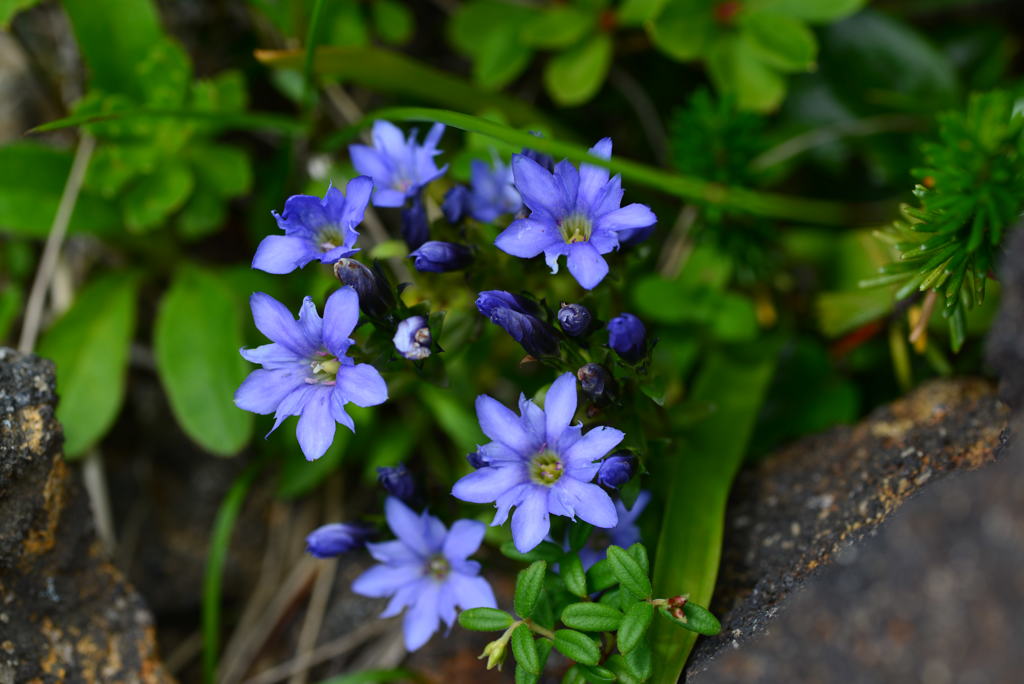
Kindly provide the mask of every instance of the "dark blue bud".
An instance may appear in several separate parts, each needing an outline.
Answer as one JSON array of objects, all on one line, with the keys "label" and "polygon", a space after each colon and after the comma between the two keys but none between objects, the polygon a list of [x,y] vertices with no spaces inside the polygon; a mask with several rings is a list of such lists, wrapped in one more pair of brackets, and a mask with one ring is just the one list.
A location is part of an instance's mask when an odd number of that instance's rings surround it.
[{"label": "dark blue bud", "polygon": [[601,462],[597,477],[597,483],[608,488],[618,489],[632,478],[635,468],[635,459],[629,452],[619,451],[609,456]]},{"label": "dark blue bud", "polygon": [[355,259],[347,258],[341,258],[334,265],[334,274],[343,284],[351,286],[358,293],[360,307],[365,314],[376,318],[382,318],[395,306],[395,300],[391,288],[383,274],[375,267],[371,269]]},{"label": "dark blue bud", "polygon": [[319,527],[308,535],[306,539],[307,552],[318,558],[329,558],[363,547],[365,543],[374,533],[373,528],[360,523],[333,523]]},{"label": "dark blue bud", "polygon": [[477,450],[466,455],[467,462],[475,469],[479,469],[488,465],[488,463]]},{"label": "dark blue bud", "polygon": [[408,503],[415,494],[415,483],[413,477],[404,464],[399,464],[393,467],[377,467],[379,484],[392,496]]},{"label": "dark blue bud", "polygon": [[531,355],[537,357],[553,355],[557,352],[558,342],[555,330],[547,323],[539,318],[540,309],[536,304],[519,296],[503,291],[481,291],[476,302],[479,311],[505,330]]},{"label": "dark blue bud", "polygon": [[462,221],[468,211],[471,194],[469,188],[461,184],[453,187],[446,193],[441,208],[444,215],[450,224],[457,225]]},{"label": "dark blue bud", "polygon": [[589,329],[592,322],[592,316],[589,310],[585,307],[579,304],[572,303],[568,304],[563,303],[557,314],[558,321],[563,330],[569,335],[575,337],[585,334]]},{"label": "dark blue bud", "polygon": [[624,359],[628,361],[636,361],[643,357],[646,350],[645,342],[646,338],[646,330],[639,318],[629,313],[624,313],[610,320],[607,327],[609,332],[609,346],[614,350]]},{"label": "dark blue bud", "polygon": [[410,250],[415,250],[428,240],[429,234],[429,225],[426,211],[421,192],[417,192],[412,198],[410,205],[401,210],[401,234]]},{"label": "dark blue bud", "polygon": [[597,400],[604,396],[611,388],[614,381],[610,373],[601,365],[594,363],[589,363],[579,368],[576,373],[577,377],[581,384],[581,388],[585,394],[593,400]]},{"label": "dark blue bud", "polygon": [[472,252],[468,247],[454,243],[438,241],[427,241],[409,255],[414,261],[414,266],[418,271],[439,273],[460,270],[472,263]]}]

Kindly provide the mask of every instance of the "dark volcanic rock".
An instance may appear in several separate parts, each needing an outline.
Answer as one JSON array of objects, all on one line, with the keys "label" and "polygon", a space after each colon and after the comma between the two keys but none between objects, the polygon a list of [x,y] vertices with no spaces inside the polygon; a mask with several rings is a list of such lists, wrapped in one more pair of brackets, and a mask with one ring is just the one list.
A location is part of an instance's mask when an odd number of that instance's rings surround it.
[{"label": "dark volcanic rock", "polygon": [[[994,387],[984,380],[932,380],[854,427],[841,427],[796,443],[738,477],[727,514],[724,553],[713,609],[723,620],[722,634],[697,643],[687,669],[694,682],[722,681],[722,666],[716,664],[708,675],[699,675],[724,648],[733,647],[764,630],[786,599],[820,569],[841,559],[840,552],[868,536],[916,491],[954,471],[976,468],[995,459],[1006,442],[1008,410],[996,397]],[[819,629],[792,643],[795,653],[817,652],[822,659],[826,650],[826,628],[836,632],[847,617],[841,613],[824,617]],[[823,681],[782,675],[772,660],[764,681]],[[955,580],[942,610],[960,615],[963,610],[955,605]],[[866,630],[885,631],[884,611]],[[923,581],[923,567],[916,577],[901,575],[909,587]],[[948,550],[967,539],[950,531]],[[912,560],[908,557],[888,559],[893,569]],[[851,657],[853,645],[836,642],[836,649],[849,648]],[[859,598],[849,594],[847,612]],[[895,548],[911,548],[905,538]],[[848,568],[835,572],[841,580]],[[838,675],[823,680],[844,680]]]},{"label": "dark volcanic rock", "polygon": [[104,558],[93,530],[91,513],[83,492],[61,457],[62,433],[54,415],[55,401],[53,365],[39,358],[0,348],[0,682],[172,682],[157,657],[152,620],[142,601],[119,571]]}]

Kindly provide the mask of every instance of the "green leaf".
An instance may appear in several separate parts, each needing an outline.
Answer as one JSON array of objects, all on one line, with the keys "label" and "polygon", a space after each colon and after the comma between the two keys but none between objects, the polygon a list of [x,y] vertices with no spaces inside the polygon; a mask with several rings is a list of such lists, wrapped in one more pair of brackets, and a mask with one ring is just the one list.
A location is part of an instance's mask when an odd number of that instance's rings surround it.
[{"label": "green leaf", "polygon": [[659,607],[659,612],[675,624],[686,629],[699,634],[711,636],[718,634],[721,630],[721,625],[717,618],[706,609],[701,606],[688,602],[682,607],[687,620],[681,620],[673,615],[665,606]]},{"label": "green leaf", "polygon": [[813,23],[826,23],[836,21],[852,14],[859,10],[866,4],[867,0],[750,0],[746,5],[747,12],[754,12],[763,10],[788,16]]},{"label": "green leaf", "polygon": [[699,58],[707,54],[714,39],[719,30],[715,23],[713,14],[705,0],[674,0],[665,7],[655,20],[647,24],[647,30],[655,46],[660,50],[676,60],[687,61]]},{"label": "green leaf", "polygon": [[539,656],[532,632],[526,624],[520,624],[513,632],[511,638],[511,646],[517,665],[533,675],[541,675],[541,666]]},{"label": "green leaf", "polygon": [[571,628],[589,632],[596,632],[613,631],[619,628],[624,615],[618,610],[611,606],[590,602],[571,603],[562,610],[561,619],[564,624]]},{"label": "green leaf", "polygon": [[513,541],[505,541],[500,548],[502,554],[511,559],[523,562],[532,562],[540,560],[546,561],[552,563],[560,561],[564,554],[562,548],[551,542],[543,542],[527,553],[522,553],[517,550]]},{"label": "green leaf", "polygon": [[[704,363],[692,389],[691,399],[716,404],[717,411],[687,428],[682,443],[665,453],[664,460],[651,467],[663,474],[662,482],[687,482],[686,488],[669,487],[663,492],[666,497],[653,574],[655,588],[659,596],[674,596],[689,591],[695,601],[705,605],[710,601],[720,558],[725,507],[732,481],[746,451],[748,442],[776,363],[776,344],[762,342],[746,347],[713,352]],[[695,639],[688,634],[682,635],[668,623],[655,623],[651,632],[657,672],[653,680],[659,684],[675,684]],[[628,663],[642,649],[638,648],[627,656]]]},{"label": "green leaf", "polygon": [[617,584],[618,581],[611,565],[607,559],[602,559],[593,565],[586,573],[589,593],[594,593],[603,591]]},{"label": "green leaf", "polygon": [[91,88],[111,93],[124,93],[132,96],[139,102],[144,101],[146,87],[136,67],[150,55],[153,46],[165,39],[154,4],[148,0],[63,0],[62,5],[70,20],[78,48],[88,67]]},{"label": "green leaf", "polygon": [[635,676],[627,664],[625,658],[619,654],[614,654],[605,660],[604,664],[617,675],[618,681],[624,684],[641,684],[642,680]]},{"label": "green leaf", "polygon": [[487,607],[478,607],[465,610],[458,614],[458,623],[465,629],[476,631],[502,631],[510,627],[514,619],[510,614],[504,611]]},{"label": "green leaf", "polygon": [[[655,674],[653,654],[651,646],[646,640],[642,640],[638,646],[623,656],[627,666],[634,676],[642,681],[646,681]],[[662,665],[659,661],[659,666]]]},{"label": "green leaf", "polygon": [[561,684],[582,684],[586,681],[581,668],[579,665],[572,665],[566,672],[561,681]]},{"label": "green leaf", "polygon": [[560,106],[573,106],[585,103],[595,95],[603,84],[611,63],[613,43],[610,34],[600,33],[592,36],[580,44],[557,55],[546,63],[544,73],[544,81],[548,95]]},{"label": "green leaf", "polygon": [[528,64],[532,56],[532,50],[520,41],[518,31],[514,25],[508,25],[489,33],[487,39],[482,41],[476,54],[473,67],[474,79],[482,88],[492,91],[500,90],[521,74]]},{"label": "green leaf", "polygon": [[618,7],[616,14],[619,24],[623,26],[639,26],[658,17],[668,0],[623,0]]},{"label": "green leaf", "polygon": [[[72,162],[72,154],[68,151],[33,142],[17,142],[0,148],[0,232],[13,232],[20,236],[43,238],[49,233]],[[83,188],[78,197],[68,228],[69,232],[107,232],[122,225],[115,205]]]},{"label": "green leaf", "polygon": [[588,665],[596,665],[600,659],[600,649],[597,643],[588,636],[580,632],[569,629],[559,629],[554,632],[554,648],[568,658],[581,664]]},{"label": "green leaf", "polygon": [[205,236],[222,226],[227,214],[227,207],[224,199],[220,196],[200,185],[190,197],[176,218],[175,222],[182,236],[187,239],[197,239]]},{"label": "green leaf", "polygon": [[419,387],[419,396],[424,405],[429,409],[441,427],[462,452],[467,453],[474,451],[482,433],[478,423],[474,416],[451,390],[444,389],[423,382]]},{"label": "green leaf", "polygon": [[515,671],[514,678],[515,684],[535,684],[541,680],[539,676],[531,673],[521,666],[517,665]]},{"label": "green leaf", "polygon": [[120,109],[116,111],[83,113],[52,121],[31,129],[29,133],[42,133],[77,126],[112,121],[152,121],[164,119],[187,121],[194,121],[227,129],[254,130],[263,130],[286,134],[298,134],[305,131],[305,124],[292,117],[261,113],[242,113],[178,109],[165,109],[141,107],[132,109]]},{"label": "green leaf", "polygon": [[78,457],[101,438],[113,424],[123,402],[130,344],[134,333],[138,276],[133,273],[112,273],[96,279],[79,294],[68,311],[42,336],[37,353],[54,361],[57,374],[57,390],[60,397],[56,414],[63,427],[65,437],[64,450],[68,457]]},{"label": "green leaf", "polygon": [[250,160],[244,150],[233,146],[214,144],[201,144],[190,146],[188,156],[194,166],[197,183],[204,189],[209,190],[224,198],[236,197],[249,191],[252,181]]},{"label": "green leaf", "polygon": [[542,10],[536,17],[525,23],[520,32],[520,39],[524,44],[541,49],[558,49],[567,48],[582,39],[587,32],[595,27],[596,16],[571,5],[553,5]]},{"label": "green leaf", "polygon": [[[315,72],[320,76],[338,78],[378,92],[398,95],[465,111],[501,110],[513,124],[536,125],[546,121],[546,117],[522,100],[498,94],[483,91],[476,85],[403,55],[378,48],[351,48],[323,46],[317,49],[314,65]],[[275,68],[296,68],[301,66],[302,51],[257,51],[256,56],[262,63]]]},{"label": "green leaf", "polygon": [[636,560],[628,553],[620,547],[613,545],[607,549],[607,559],[616,578],[622,587],[633,594],[638,598],[650,598],[652,591],[652,586],[647,574]]},{"label": "green leaf", "polygon": [[238,409],[231,399],[250,368],[237,352],[243,345],[242,330],[242,309],[233,291],[216,273],[188,265],[177,272],[170,288],[161,301],[154,327],[154,350],[158,371],[175,417],[186,433],[202,447],[214,454],[228,456],[239,452],[249,440],[253,423],[252,414]]},{"label": "green leaf", "polygon": [[547,565],[546,561],[535,561],[527,568],[518,573],[514,596],[514,605],[515,611],[520,617],[525,618],[531,617],[543,591],[544,581]]},{"label": "green leaf", "polygon": [[578,551],[585,546],[593,530],[593,526],[580,520],[577,520],[571,524],[568,535],[569,547],[572,551]]},{"label": "green leaf", "polygon": [[763,112],[768,112],[777,108],[785,95],[786,85],[782,75],[768,64],[760,50],[744,32],[737,36],[721,40],[714,47],[708,55],[708,66],[709,74],[716,87],[720,92],[733,95],[741,108]]},{"label": "green leaf", "polygon": [[757,215],[806,222],[819,226],[851,224],[856,213],[852,207],[836,203],[747,190],[743,188],[727,187],[695,177],[676,174],[619,158],[604,159],[590,155],[584,147],[562,142],[552,138],[538,138],[525,131],[515,130],[499,123],[457,112],[438,109],[411,107],[395,107],[370,112],[350,131],[345,132],[345,139],[352,137],[358,129],[369,125],[378,118],[396,121],[436,121],[458,129],[491,137],[518,148],[528,147],[558,158],[567,158],[575,162],[583,161],[610,169],[614,173],[619,173],[626,179],[682,198],[747,212]]},{"label": "green leaf", "polygon": [[627,549],[628,554],[636,561],[645,575],[649,575],[650,569],[648,554],[645,546],[640,542],[635,543]]},{"label": "green leaf", "polygon": [[415,20],[410,10],[404,3],[397,0],[375,0],[372,5],[372,14],[376,33],[386,42],[398,45],[404,44],[410,40],[413,34]]},{"label": "green leaf", "polygon": [[123,197],[126,227],[133,232],[143,232],[156,228],[175,211],[183,206],[194,186],[195,178],[187,165],[179,161],[159,166],[154,173],[145,176],[133,183]]},{"label": "green leaf", "polygon": [[[341,0],[330,3],[324,7],[322,21],[325,25],[328,32],[323,42],[332,45],[361,47],[370,43],[369,28],[363,14],[362,4],[356,0]],[[377,22],[377,1],[372,4],[375,26]],[[298,99],[301,103],[301,93]]]},{"label": "green leaf", "polygon": [[623,654],[627,654],[636,648],[645,637],[654,615],[654,607],[648,602],[636,602],[627,610],[617,633],[617,643],[619,651]]},{"label": "green leaf", "polygon": [[567,589],[574,595],[582,598],[588,596],[586,576],[581,560],[577,554],[567,554],[560,563],[559,569],[559,573]]},{"label": "green leaf", "polygon": [[775,68],[784,71],[806,71],[813,67],[817,52],[817,45],[814,35],[802,21],[780,14],[757,12],[746,12],[741,14],[743,18],[741,26],[756,51],[765,62]]},{"label": "green leaf", "polygon": [[400,683],[407,684],[411,682],[423,684],[427,681],[416,671],[404,668],[394,668],[392,669],[372,669],[334,677],[320,682],[317,684],[369,684]]},{"label": "green leaf", "polygon": [[597,665],[592,666],[586,665],[576,665],[588,683],[595,684],[603,684],[607,682],[614,682],[617,678],[614,672],[604,667]]}]

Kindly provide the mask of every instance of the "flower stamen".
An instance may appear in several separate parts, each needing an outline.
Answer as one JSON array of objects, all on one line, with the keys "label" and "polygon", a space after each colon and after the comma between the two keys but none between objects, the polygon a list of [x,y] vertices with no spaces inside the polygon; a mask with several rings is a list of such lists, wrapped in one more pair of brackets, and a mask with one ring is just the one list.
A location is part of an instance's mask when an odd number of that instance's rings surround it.
[{"label": "flower stamen", "polygon": [[551,451],[543,451],[532,459],[530,466],[530,476],[532,481],[540,485],[550,486],[557,482],[564,473],[564,467],[558,455]]},{"label": "flower stamen", "polygon": [[568,216],[559,222],[559,229],[564,241],[568,244],[588,241],[592,233],[592,223],[586,216],[580,213],[573,213]]}]

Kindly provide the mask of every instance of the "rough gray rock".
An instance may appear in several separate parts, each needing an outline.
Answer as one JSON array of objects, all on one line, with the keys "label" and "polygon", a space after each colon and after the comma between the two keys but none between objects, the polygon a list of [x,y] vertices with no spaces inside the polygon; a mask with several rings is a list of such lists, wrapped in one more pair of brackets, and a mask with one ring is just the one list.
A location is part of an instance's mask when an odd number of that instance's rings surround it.
[{"label": "rough gray rock", "polygon": [[93,531],[91,511],[75,476],[68,470],[61,455],[62,433],[54,415],[56,397],[52,363],[0,347],[0,682],[171,682],[157,656],[152,620],[141,598],[105,558]]}]

